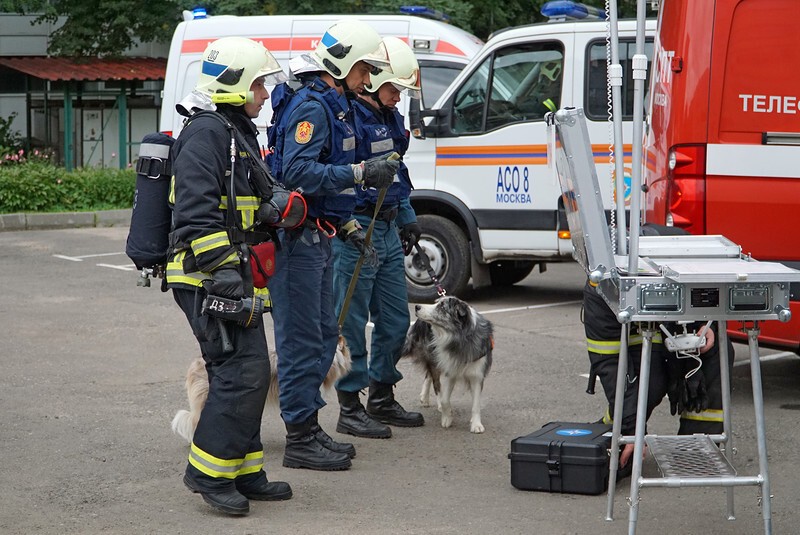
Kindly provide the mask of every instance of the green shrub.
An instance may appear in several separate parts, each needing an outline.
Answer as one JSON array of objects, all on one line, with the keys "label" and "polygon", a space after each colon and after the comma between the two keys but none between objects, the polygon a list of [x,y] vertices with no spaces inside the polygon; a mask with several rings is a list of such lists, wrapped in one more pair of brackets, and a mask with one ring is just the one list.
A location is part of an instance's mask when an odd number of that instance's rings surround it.
[{"label": "green shrub", "polygon": [[16,154],[18,159],[18,151],[22,149],[22,138],[18,131],[13,129],[12,124],[18,113],[12,112],[8,118],[0,117],[0,164],[3,160],[10,159]]},{"label": "green shrub", "polygon": [[131,208],[135,187],[135,171],[131,169],[120,170],[116,169],[86,168],[68,172],[45,161],[30,161],[14,165],[0,165],[0,213],[82,211]]}]

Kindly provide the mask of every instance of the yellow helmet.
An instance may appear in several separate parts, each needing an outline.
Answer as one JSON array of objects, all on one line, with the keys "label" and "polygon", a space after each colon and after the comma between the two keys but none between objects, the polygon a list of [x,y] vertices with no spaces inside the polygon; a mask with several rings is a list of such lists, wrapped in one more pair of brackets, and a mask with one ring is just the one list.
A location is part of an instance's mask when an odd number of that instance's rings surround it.
[{"label": "yellow helmet", "polygon": [[209,95],[220,93],[243,93],[249,91],[250,87],[254,80],[264,77],[266,85],[276,85],[288,79],[275,58],[262,44],[251,39],[240,37],[225,37],[217,40],[209,44],[203,54],[201,72],[196,86],[196,90]]},{"label": "yellow helmet", "polygon": [[383,39],[383,43],[388,53],[391,71],[383,71],[371,77],[371,83],[365,88],[369,92],[374,93],[385,83],[392,83],[399,91],[407,93],[410,98],[420,98],[421,94],[420,68],[414,53],[407,43],[399,38],[390,36]]},{"label": "yellow helmet", "polygon": [[344,79],[358,61],[364,61],[375,68],[373,75],[380,70],[390,69],[388,54],[378,33],[366,23],[356,20],[343,20],[330,27],[323,36],[312,55],[315,62],[335,79]]},{"label": "yellow helmet", "polygon": [[540,77],[546,77],[550,82],[554,82],[558,79],[561,74],[562,68],[562,64],[560,59],[556,60],[553,60],[540,64]]}]

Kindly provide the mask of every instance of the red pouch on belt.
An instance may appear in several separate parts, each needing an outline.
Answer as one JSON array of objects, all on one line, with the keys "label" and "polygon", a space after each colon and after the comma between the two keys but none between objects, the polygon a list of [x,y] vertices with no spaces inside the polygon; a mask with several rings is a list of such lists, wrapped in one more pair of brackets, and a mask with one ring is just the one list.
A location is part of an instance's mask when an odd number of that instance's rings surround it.
[{"label": "red pouch on belt", "polygon": [[267,241],[250,247],[250,261],[253,279],[253,284],[255,288],[265,288],[270,277],[274,274],[275,266],[275,244],[271,241]]}]

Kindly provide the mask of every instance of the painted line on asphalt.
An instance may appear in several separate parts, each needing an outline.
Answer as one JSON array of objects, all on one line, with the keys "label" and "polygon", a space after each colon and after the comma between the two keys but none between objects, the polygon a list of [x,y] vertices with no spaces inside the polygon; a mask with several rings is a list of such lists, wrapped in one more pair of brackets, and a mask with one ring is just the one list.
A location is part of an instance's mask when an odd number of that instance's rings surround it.
[{"label": "painted line on asphalt", "polygon": [[547,308],[559,306],[578,304],[582,303],[581,299],[574,301],[570,301],[537,305],[499,309],[488,310],[479,312],[484,315],[495,313],[501,313],[521,311]]},{"label": "painted line on asphalt", "polygon": [[124,271],[135,271],[135,264],[120,265],[116,265],[99,263],[95,266],[116,269]]},{"label": "painted line on asphalt", "polygon": [[58,258],[77,262],[82,261],[87,258],[100,257],[120,255],[121,254],[126,254],[122,252],[116,252],[112,253],[104,253],[84,255],[75,256],[71,256],[56,254],[51,256]]},{"label": "painted line on asphalt", "polygon": [[[766,362],[770,361],[779,360],[789,357],[796,357],[797,355],[792,352],[787,351],[769,355],[761,356],[758,359],[762,362]],[[740,366],[749,365],[750,361],[749,357],[744,359],[734,361],[733,367]]]},{"label": "painted line on asphalt", "polygon": [[[582,303],[581,299],[576,301],[570,301],[537,305],[533,305],[500,309],[496,309],[485,311],[479,311],[479,313],[483,315],[495,313],[500,313],[520,311],[539,309],[548,308],[565,305],[578,304]],[[368,322],[367,326],[375,327],[372,322]],[[412,318],[410,324],[414,324],[416,320]]]}]

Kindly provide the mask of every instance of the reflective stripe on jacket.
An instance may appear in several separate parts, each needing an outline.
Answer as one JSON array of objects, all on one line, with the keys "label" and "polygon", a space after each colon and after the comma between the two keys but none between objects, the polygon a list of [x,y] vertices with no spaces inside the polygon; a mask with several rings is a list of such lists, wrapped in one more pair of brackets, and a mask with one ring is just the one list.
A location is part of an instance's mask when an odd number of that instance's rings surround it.
[{"label": "reflective stripe on jacket", "polygon": [[[615,340],[595,340],[588,338],[586,338],[588,351],[597,354],[612,355],[619,354],[621,347],[621,343],[619,339]],[[628,338],[628,346],[642,345],[643,340],[642,334],[631,334]],[[653,344],[659,344],[663,343],[661,335],[659,333],[655,333],[652,340]]]}]

